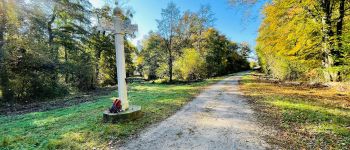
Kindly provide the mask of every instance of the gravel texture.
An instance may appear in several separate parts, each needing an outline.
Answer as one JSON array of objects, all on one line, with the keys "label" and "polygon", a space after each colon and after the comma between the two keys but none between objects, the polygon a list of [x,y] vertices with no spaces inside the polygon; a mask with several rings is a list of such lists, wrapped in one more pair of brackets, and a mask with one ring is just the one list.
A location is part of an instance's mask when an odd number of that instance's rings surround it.
[{"label": "gravel texture", "polygon": [[178,112],[164,121],[145,130],[137,137],[129,141],[116,149],[129,150],[163,150],[174,149],[185,150],[190,149],[207,150],[228,150],[249,149],[253,150],[266,149],[270,149],[270,146],[261,138],[262,134],[266,132],[258,125],[253,116],[253,111],[248,105],[247,101],[239,90],[238,81],[243,73],[229,77],[211,86],[204,90],[191,102]]}]

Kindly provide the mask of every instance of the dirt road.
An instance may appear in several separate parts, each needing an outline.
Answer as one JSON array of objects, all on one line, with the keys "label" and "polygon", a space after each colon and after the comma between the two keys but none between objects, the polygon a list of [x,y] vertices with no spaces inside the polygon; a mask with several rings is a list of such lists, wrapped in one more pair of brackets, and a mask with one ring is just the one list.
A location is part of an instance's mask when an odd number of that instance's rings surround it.
[{"label": "dirt road", "polygon": [[256,150],[269,148],[268,144],[262,140],[261,136],[262,130],[256,123],[252,114],[253,112],[249,107],[246,101],[238,90],[238,81],[241,74],[229,77],[211,86],[200,94],[191,102],[178,112],[169,118],[155,126],[149,128],[142,133],[141,133],[139,137],[129,141],[122,147],[116,149],[135,150],[137,149],[142,150],[163,150],[174,149],[185,150],[189,149],[208,150],[216,149],[223,150],[230,150],[247,149]]}]

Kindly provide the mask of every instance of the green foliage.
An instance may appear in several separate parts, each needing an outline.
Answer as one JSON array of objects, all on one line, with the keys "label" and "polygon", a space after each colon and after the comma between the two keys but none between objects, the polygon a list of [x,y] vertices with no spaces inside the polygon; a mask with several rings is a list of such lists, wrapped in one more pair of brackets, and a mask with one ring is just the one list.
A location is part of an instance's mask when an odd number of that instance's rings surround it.
[{"label": "green foliage", "polygon": [[205,60],[201,57],[199,52],[197,50],[193,49],[184,49],[183,52],[182,56],[176,60],[174,67],[174,69],[179,79],[182,79],[187,81],[194,80],[203,79],[206,77],[205,68]]},{"label": "green foliage", "polygon": [[[174,61],[174,77],[178,80],[187,80],[185,81],[202,79],[214,76],[223,75],[231,73],[249,69],[249,64],[246,57],[241,55],[238,51],[239,47],[236,43],[230,41],[223,35],[213,28],[210,28],[200,33],[203,34],[200,41],[200,49],[195,49],[198,45],[198,41],[192,41],[192,44],[184,45],[180,44],[175,46],[185,48],[177,50],[173,57]],[[161,78],[169,80],[169,67],[168,54],[164,49],[166,40],[161,35],[151,32],[148,38],[143,43],[143,47],[138,56],[140,61],[138,67],[147,79],[152,79]],[[246,51],[246,55],[250,52]],[[195,34],[190,36],[196,36]]]},{"label": "green foliage", "polygon": [[258,67],[258,63],[254,61],[250,61],[252,62],[249,62],[249,65],[251,69],[255,69],[253,68]]},{"label": "green foliage", "polygon": [[[7,88],[4,92],[6,102],[12,103],[16,102],[19,103],[30,102],[34,100],[57,97],[67,94],[66,86],[69,81],[75,87],[82,90],[90,89],[90,82],[92,77],[87,73],[93,69],[89,64],[90,58],[84,50],[86,30],[87,26],[77,24],[85,24],[89,23],[88,16],[88,10],[89,2],[82,0],[73,2],[65,1],[53,2],[49,1],[45,2],[30,2],[1,1],[1,8],[7,12],[0,16],[5,21],[1,30],[1,42],[5,42],[1,49],[2,56],[1,71],[2,69],[1,87]],[[66,83],[60,82],[59,76],[64,76]],[[52,4],[47,9],[42,6],[49,3]],[[51,23],[56,25],[54,29],[50,26],[46,25]],[[45,16],[45,12],[54,17]],[[55,38],[48,40],[48,35]],[[16,98],[16,101],[12,101],[10,97]],[[29,5],[28,9],[24,9],[25,5]],[[52,20],[47,19],[52,17]]]},{"label": "green foliage", "polygon": [[138,68],[141,70],[139,71],[147,80],[156,79],[157,77],[157,69],[161,66],[159,65],[164,64],[166,63],[166,59],[165,55],[164,50],[162,50],[164,46],[164,42],[161,36],[155,33],[151,32],[146,40],[143,41],[143,47],[141,51],[138,56],[140,61]]},{"label": "green foliage", "polygon": [[133,75],[136,69],[133,61],[136,56],[136,52],[137,50],[135,46],[130,42],[126,39],[124,44],[125,55],[126,71],[126,76],[128,77]]},{"label": "green foliage", "polygon": [[224,75],[230,73],[236,72],[249,69],[249,64],[246,58],[240,54],[238,54],[238,48],[239,48],[237,44],[228,40],[226,36],[222,35],[216,30],[214,28],[210,28],[202,34],[204,34],[204,39],[203,46],[201,52],[202,52],[202,56],[205,57],[206,64],[207,76],[211,77],[212,76]]},{"label": "green foliage", "polygon": [[[108,5],[101,8],[93,8],[88,0],[64,1],[32,1],[0,1],[1,14],[0,19],[0,88],[2,100],[8,104],[31,102],[37,100],[50,99],[79,91],[88,91],[100,86],[116,85],[117,81],[115,49],[113,33],[98,31],[93,22],[97,20],[99,24],[104,25],[112,20],[113,11]],[[239,53],[240,46],[230,40],[212,27],[215,21],[214,14],[209,6],[201,6],[197,12],[186,11],[183,15],[179,9],[174,3],[170,3],[167,8],[162,10],[161,18],[157,20],[158,26],[157,32],[151,32],[142,44],[142,48],[139,52],[128,40],[128,35],[124,37],[127,76],[133,76],[135,71],[149,80],[161,78],[165,80],[173,81],[173,75],[178,80],[197,80],[230,73],[248,69],[249,65],[246,59],[250,49],[247,44]],[[132,17],[130,11],[122,17],[126,20]]]},{"label": "green foliage", "polygon": [[224,71],[225,55],[225,45],[226,45],[228,41],[225,36],[221,35],[220,35],[218,31],[212,28],[211,28],[205,32],[204,35],[205,42],[203,43],[204,47],[206,63],[206,67],[208,76],[217,76],[223,74],[225,70]]},{"label": "green foliage", "polygon": [[166,9],[162,9],[161,15],[161,19],[160,20],[156,20],[158,25],[158,31],[159,35],[163,38],[165,46],[164,49],[160,49],[165,51],[167,60],[168,70],[167,68],[168,73],[162,72],[163,70],[158,71],[161,74],[167,74],[170,82],[172,82],[173,78],[173,67],[174,57],[176,53],[174,52],[178,49],[175,49],[175,44],[176,36],[179,36],[177,32],[180,22],[180,11],[178,7],[173,2],[169,2]]},{"label": "green foliage", "polygon": [[162,63],[156,70],[156,76],[159,78],[163,79],[167,81],[170,81],[169,72],[169,65],[166,64],[168,63]]},{"label": "green foliage", "polygon": [[[32,0],[26,1],[19,1],[8,0],[0,2],[0,72],[0,86],[2,93],[3,101],[9,104],[31,102],[37,100],[44,100],[66,95],[71,92],[80,91],[88,91],[94,89],[98,86],[115,85],[116,81],[115,49],[113,35],[103,32],[98,32],[96,26],[91,26],[91,22],[96,14],[99,19],[111,20],[113,12],[110,7],[106,6],[99,9],[93,9],[88,0],[66,1],[36,1]],[[125,47],[127,74],[129,76],[133,75],[135,68],[133,61],[135,56],[136,48],[125,38]],[[130,16],[124,16],[126,20]]]},{"label": "green foliage", "polygon": [[249,64],[247,60],[250,49],[247,43],[242,49],[242,53],[238,53],[239,46],[235,43],[230,41],[225,35],[220,34],[217,30],[212,27],[215,20],[214,15],[209,6],[202,6],[198,12],[185,11],[182,16],[179,9],[174,3],[170,3],[166,8],[162,10],[162,18],[156,22],[158,22],[158,28],[157,33],[150,32],[149,37],[145,39],[142,45],[142,50],[138,54],[138,61],[137,70],[148,79],[154,79],[161,78],[172,82],[173,76],[178,80],[196,80],[214,76],[223,75],[243,70],[249,69]]},{"label": "green foliage", "polygon": [[115,50],[111,49],[104,51],[101,53],[101,57],[99,63],[99,77],[101,84],[101,85],[105,86],[106,85],[116,85],[117,83],[116,76],[117,78],[116,65],[116,57]]},{"label": "green foliage", "polygon": [[[249,64],[247,60],[250,49],[248,45],[246,44],[242,46],[240,53],[238,52],[239,46],[235,43],[228,40],[226,36],[219,33],[216,29],[212,28],[213,23],[215,19],[209,6],[202,6],[198,12],[193,12],[187,11],[181,16],[179,16],[179,11],[175,4],[171,3],[162,13],[163,16],[161,20],[158,20],[158,33],[151,32],[142,45],[142,49],[138,56],[140,61],[137,70],[148,79],[162,78],[171,81],[173,75],[178,80],[196,80],[214,76],[223,75],[243,70],[249,69]],[[175,18],[169,20],[168,15],[170,15]]]},{"label": "green foliage", "polygon": [[245,58],[248,58],[252,50],[251,51],[249,44],[247,42],[243,42],[239,45],[241,45],[240,50],[239,52],[241,53],[239,54]]}]

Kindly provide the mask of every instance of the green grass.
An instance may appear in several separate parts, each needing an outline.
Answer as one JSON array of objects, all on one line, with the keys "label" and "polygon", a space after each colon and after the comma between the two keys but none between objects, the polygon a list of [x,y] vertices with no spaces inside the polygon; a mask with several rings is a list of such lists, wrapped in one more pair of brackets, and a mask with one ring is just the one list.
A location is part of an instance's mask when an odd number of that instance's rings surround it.
[{"label": "green grass", "polygon": [[278,144],[288,149],[290,148],[305,149],[350,149],[350,97],[350,93],[341,93],[340,96],[338,91],[331,88],[310,88],[298,86],[290,86],[274,84],[259,80],[258,79],[250,75],[243,77],[241,88],[245,94],[252,98],[253,103],[251,103],[255,108],[259,116],[264,123],[276,127],[281,131],[276,135],[272,135],[271,139],[275,141],[280,141]]},{"label": "green grass", "polygon": [[178,84],[174,85],[164,84],[153,84],[149,83],[141,84],[138,83],[129,85],[129,99],[131,104],[141,105],[144,115],[142,118],[132,122],[114,124],[108,123],[102,123],[102,112],[112,104],[113,97],[117,95],[116,92],[107,96],[101,96],[98,101],[85,103],[70,107],[42,112],[36,112],[22,115],[12,116],[0,116],[0,149],[77,149],[108,148],[108,142],[122,140],[129,136],[137,133],[149,125],[163,120],[178,110],[195,96],[204,87],[209,84],[217,82],[220,78],[210,79],[205,81],[188,84]]}]

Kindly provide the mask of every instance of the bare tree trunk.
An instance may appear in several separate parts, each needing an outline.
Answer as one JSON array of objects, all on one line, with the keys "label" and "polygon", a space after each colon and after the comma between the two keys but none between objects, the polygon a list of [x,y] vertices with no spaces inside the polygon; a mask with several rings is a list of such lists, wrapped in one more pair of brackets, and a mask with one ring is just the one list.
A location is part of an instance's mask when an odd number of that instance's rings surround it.
[{"label": "bare tree trunk", "polygon": [[331,2],[328,0],[322,0],[322,9],[323,13],[322,18],[322,43],[323,61],[323,65],[325,69],[324,73],[325,75],[325,79],[328,81],[334,81],[336,78],[336,74],[331,71],[331,69],[334,65],[334,61],[333,59],[332,52],[334,51],[334,47],[333,38],[334,34],[332,30],[331,18],[332,14]]}]

